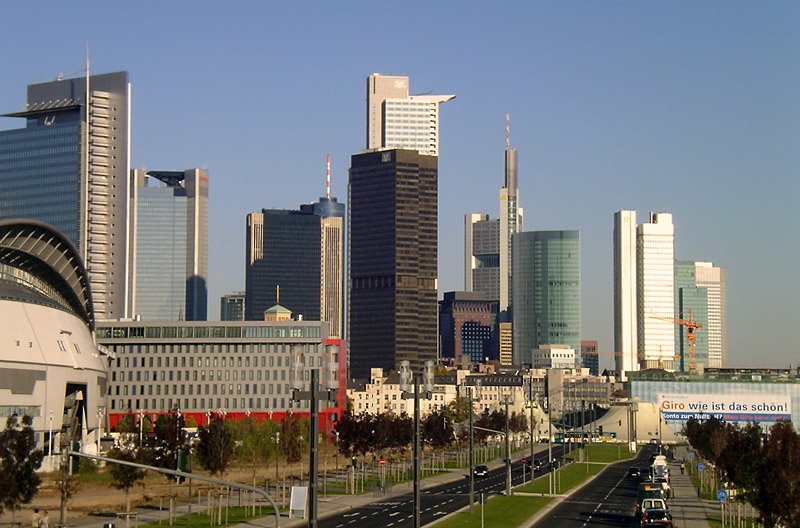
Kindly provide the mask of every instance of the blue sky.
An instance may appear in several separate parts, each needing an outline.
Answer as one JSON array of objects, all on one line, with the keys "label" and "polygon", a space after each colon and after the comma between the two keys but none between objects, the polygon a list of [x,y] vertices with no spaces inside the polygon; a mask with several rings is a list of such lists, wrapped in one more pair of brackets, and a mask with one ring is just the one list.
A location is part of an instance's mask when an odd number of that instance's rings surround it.
[{"label": "blue sky", "polygon": [[[728,355],[732,365],[785,367],[800,362],[800,279],[800,186],[797,175],[800,164],[800,4],[793,2],[613,2],[279,2],[1,2],[0,111],[14,111],[24,106],[25,86],[81,67],[87,43],[94,73],[128,70],[133,87],[132,166],[163,170],[205,166],[211,173],[209,314],[217,315],[220,294],[243,289],[245,214],[261,208],[294,208],[324,194],[325,153],[332,154],[333,194],[345,201],[349,156],[364,148],[365,77],[374,72],[410,75],[412,92],[455,93],[458,98],[442,106],[440,173],[440,292],[463,288],[463,214],[479,210],[497,216],[497,193],[503,178],[504,113],[511,113],[511,143],[518,149],[521,204],[525,209],[525,229],[577,229],[581,231],[583,338],[599,339],[601,351],[613,349],[612,278],[612,225],[615,210],[670,211],[675,217],[677,258],[714,261],[728,270]],[[0,129],[17,127],[17,120],[0,119]]]}]

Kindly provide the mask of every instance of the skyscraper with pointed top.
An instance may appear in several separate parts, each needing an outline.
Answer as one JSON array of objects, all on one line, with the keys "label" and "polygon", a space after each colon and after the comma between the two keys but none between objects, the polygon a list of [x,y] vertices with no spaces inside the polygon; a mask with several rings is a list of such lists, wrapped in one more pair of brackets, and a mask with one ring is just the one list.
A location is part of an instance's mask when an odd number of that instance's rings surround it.
[{"label": "skyscraper with pointed top", "polygon": [[[517,150],[510,145],[510,117],[506,113],[504,160],[504,181],[499,193],[499,218],[491,219],[487,213],[470,213],[465,216],[465,290],[480,292],[499,301],[499,320],[501,324],[500,332],[508,334],[505,338],[501,335],[499,356],[502,361],[510,361],[512,357],[510,347],[511,339],[512,259],[512,238],[515,233],[522,231],[523,217],[523,210],[519,205],[519,198],[517,164]],[[502,343],[507,343],[506,351]]]},{"label": "skyscraper with pointed top", "polygon": [[326,156],[326,193],[317,202],[301,205],[299,210],[264,209],[247,215],[246,279],[245,306],[247,320],[262,320],[265,311],[277,303],[277,287],[280,286],[282,304],[296,316],[301,315],[306,319],[330,322],[330,336],[343,336],[344,225],[345,206],[330,195],[330,157]]}]

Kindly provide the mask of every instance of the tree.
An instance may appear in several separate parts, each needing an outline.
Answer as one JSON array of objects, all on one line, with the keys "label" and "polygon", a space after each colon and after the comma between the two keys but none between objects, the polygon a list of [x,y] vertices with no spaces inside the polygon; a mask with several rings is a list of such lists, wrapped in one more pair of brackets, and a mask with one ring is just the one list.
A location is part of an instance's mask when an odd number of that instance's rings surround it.
[{"label": "tree", "polygon": [[[129,493],[130,489],[144,478],[145,474],[144,470],[131,466],[120,464],[111,464],[110,472],[112,477],[112,481],[111,486],[125,492],[126,500],[126,512],[130,512],[130,498]],[[136,461],[136,458],[132,452],[118,449],[113,449],[108,452],[109,458],[130,462]]]},{"label": "tree", "polygon": [[204,427],[200,426],[198,429],[198,435],[199,443],[196,451],[198,460],[203,467],[213,475],[217,473],[224,473],[227,467],[233,451],[233,441],[224,421],[220,416],[215,414],[212,418],[211,423]]},{"label": "tree", "polygon": [[31,417],[25,415],[20,422],[15,414],[8,418],[5,430],[0,433],[0,500],[0,515],[6,509],[11,509],[13,517],[21,505],[30,503],[36,494],[41,483],[41,479],[36,471],[41,465],[44,456],[42,450],[36,448],[35,434],[32,425],[33,421]]},{"label": "tree", "polygon": [[[188,454],[183,416],[177,411],[164,415],[160,415],[156,421],[154,429],[154,436],[148,443],[152,450],[152,462],[155,466],[173,470],[178,468],[178,459]],[[168,480],[175,479],[171,475],[165,475]]]},{"label": "tree", "polygon": [[452,421],[447,419],[445,411],[435,411],[428,414],[422,422],[422,435],[425,441],[429,443],[435,448],[440,448],[450,445],[455,439]]},{"label": "tree", "polygon": [[308,440],[308,433],[307,420],[302,420],[298,415],[290,414],[285,417],[281,424],[281,449],[288,462],[292,463],[300,461],[301,458],[306,449],[306,443]]}]

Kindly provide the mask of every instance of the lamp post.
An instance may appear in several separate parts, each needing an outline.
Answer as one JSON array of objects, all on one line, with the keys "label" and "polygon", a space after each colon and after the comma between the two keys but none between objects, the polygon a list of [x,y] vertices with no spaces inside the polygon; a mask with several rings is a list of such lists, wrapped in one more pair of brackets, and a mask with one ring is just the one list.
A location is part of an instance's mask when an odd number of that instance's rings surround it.
[{"label": "lamp post", "polygon": [[53,426],[53,413],[54,412],[50,411],[49,416],[49,424],[48,447],[48,456],[52,458],[53,450],[53,432],[52,434]]},{"label": "lamp post", "polygon": [[139,422],[139,448],[141,449],[143,441],[143,422],[144,412],[140,409],[138,410]]},{"label": "lamp post", "polygon": [[339,449],[339,432],[335,430],[336,447],[335,454],[335,458],[336,470],[338,473],[339,467],[338,459]]},{"label": "lamp post", "polygon": [[512,493],[511,486],[512,481],[511,476],[510,441],[509,428],[509,405],[513,398],[510,393],[504,393],[503,398],[505,406],[505,454],[506,476],[506,496],[511,496]]},{"label": "lamp post", "polygon": [[[420,376],[416,373],[412,373],[409,361],[405,360],[400,363],[400,387],[404,398],[414,397],[414,412],[413,469],[413,528],[420,528],[420,430],[420,407],[419,403],[420,395]],[[424,375],[424,398],[429,399],[433,390],[434,362],[430,360],[425,362]],[[413,393],[411,391],[413,384]]]},{"label": "lamp post", "polygon": [[[465,393],[467,398],[469,410],[469,497],[470,513],[473,513],[474,503],[474,495],[475,491],[474,486],[474,420],[473,397],[473,388],[466,385],[466,378],[464,384]],[[476,392],[477,399],[480,400],[480,396],[481,380],[475,380],[474,388]]]},{"label": "lamp post", "polygon": [[97,410],[98,421],[97,436],[97,455],[100,455],[101,446],[102,426],[102,422],[104,414],[104,410],[101,406]]},{"label": "lamp post", "polygon": [[320,387],[319,370],[314,368],[310,369],[310,383],[309,390],[304,390],[305,386],[304,374],[306,367],[305,356],[302,345],[292,345],[291,386],[293,390],[292,399],[296,401],[309,400],[310,410],[309,440],[310,444],[309,483],[308,508],[309,512],[308,528],[316,528],[317,524],[318,480],[317,476],[318,460],[318,403],[320,399],[324,401],[336,401],[338,382],[336,375],[338,371],[338,345],[325,345],[325,356],[326,370],[323,382],[323,387]]},{"label": "lamp post", "polygon": [[280,435],[280,431],[276,431],[274,436],[275,448],[275,469],[276,491],[276,497],[278,493],[279,481],[279,455]]},{"label": "lamp post", "polygon": [[206,413],[205,414],[207,419],[206,426],[209,427],[210,425],[212,413],[211,409],[207,409]]}]

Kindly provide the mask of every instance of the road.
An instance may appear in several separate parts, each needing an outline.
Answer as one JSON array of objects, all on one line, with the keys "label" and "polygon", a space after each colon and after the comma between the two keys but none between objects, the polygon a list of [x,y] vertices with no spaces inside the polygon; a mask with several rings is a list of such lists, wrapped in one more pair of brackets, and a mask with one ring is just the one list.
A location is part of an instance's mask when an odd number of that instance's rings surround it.
[{"label": "road", "polygon": [[[384,528],[407,528],[413,526],[413,493],[407,493],[402,495],[388,496],[384,499],[344,513],[334,515],[318,521],[319,528],[352,528],[380,526]],[[469,480],[466,476],[461,480],[423,489],[420,498],[421,505],[420,524],[424,526],[438,518],[465,507],[469,506]],[[487,477],[475,479],[475,504],[478,505],[481,493],[488,495],[505,493],[505,466],[489,471]],[[523,475],[521,462],[512,463],[512,485],[522,484]],[[553,445],[554,457],[560,457],[563,447]],[[536,455],[537,460],[546,461],[549,454],[545,451]],[[530,478],[530,474],[526,474],[526,479]]]},{"label": "road", "polygon": [[573,528],[596,527],[628,527],[636,525],[635,506],[638,485],[641,481],[637,478],[625,477],[628,467],[633,466],[646,467],[652,450],[646,446],[639,453],[635,461],[626,461],[610,465],[604,470],[588,485],[573,494],[559,504],[532,526],[536,528]]}]

